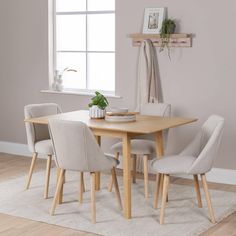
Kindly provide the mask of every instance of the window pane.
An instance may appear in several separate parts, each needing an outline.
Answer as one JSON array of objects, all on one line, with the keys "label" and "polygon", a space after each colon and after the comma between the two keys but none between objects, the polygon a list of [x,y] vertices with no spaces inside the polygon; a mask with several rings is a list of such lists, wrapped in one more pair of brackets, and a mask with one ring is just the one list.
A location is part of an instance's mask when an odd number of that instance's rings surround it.
[{"label": "window pane", "polygon": [[72,51],[82,51],[86,50],[86,16],[84,15],[58,15],[56,25],[57,25],[56,29],[57,35],[57,50]]},{"label": "window pane", "polygon": [[68,67],[70,69],[74,69],[78,71],[76,72],[64,72],[62,79],[63,79],[63,84],[65,88],[71,88],[86,89],[86,53],[57,53],[57,70],[63,70]]},{"label": "window pane", "polygon": [[56,11],[59,12],[66,12],[70,11],[68,12],[81,11],[86,11],[86,0],[56,0]]},{"label": "window pane", "polygon": [[98,14],[94,14],[92,15],[88,15],[88,50],[91,51],[115,51],[115,14],[102,14],[104,15]]},{"label": "window pane", "polygon": [[88,10],[90,11],[107,10],[115,10],[115,0],[88,0]]},{"label": "window pane", "polygon": [[115,89],[115,54],[113,53],[88,53],[88,89],[97,90],[114,91]]}]

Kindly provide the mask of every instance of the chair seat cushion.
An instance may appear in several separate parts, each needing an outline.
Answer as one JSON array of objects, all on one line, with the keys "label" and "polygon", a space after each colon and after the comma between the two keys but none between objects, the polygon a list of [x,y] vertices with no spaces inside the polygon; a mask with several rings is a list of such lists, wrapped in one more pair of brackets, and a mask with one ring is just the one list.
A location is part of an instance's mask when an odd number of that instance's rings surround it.
[{"label": "chair seat cushion", "polygon": [[[147,140],[143,139],[135,139],[131,140],[131,154],[142,155],[155,153],[156,150],[156,146],[154,141]],[[117,152],[122,153],[122,142],[120,142],[115,144],[110,148],[115,152]]]},{"label": "chair seat cushion", "polygon": [[40,154],[51,155],[53,155],[53,152],[52,141],[49,139],[45,140],[43,140],[35,143],[35,151]]},{"label": "chair seat cushion", "polygon": [[163,157],[162,159],[158,160],[152,160],[150,164],[152,170],[153,170],[156,172],[164,174],[187,174],[188,169],[189,170],[193,163],[196,159],[196,157],[190,156],[181,156],[177,155],[175,156]]}]

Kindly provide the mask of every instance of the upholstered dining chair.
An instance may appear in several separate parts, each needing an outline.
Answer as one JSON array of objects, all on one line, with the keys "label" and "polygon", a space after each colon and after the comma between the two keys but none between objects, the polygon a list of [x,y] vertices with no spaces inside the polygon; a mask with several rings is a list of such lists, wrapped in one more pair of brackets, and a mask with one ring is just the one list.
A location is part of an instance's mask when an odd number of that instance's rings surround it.
[{"label": "upholstered dining chair", "polygon": [[152,169],[157,172],[157,180],[156,184],[157,186],[154,197],[154,208],[157,208],[158,204],[158,198],[161,184],[160,183],[161,175],[164,175],[164,181],[163,185],[161,206],[160,215],[160,224],[164,224],[164,216],[166,204],[166,200],[168,191],[169,181],[170,175],[180,174],[184,174],[193,175],[194,179],[195,189],[197,195],[198,205],[201,209],[202,203],[201,196],[198,179],[198,175],[200,175],[202,180],[203,187],[205,194],[210,217],[212,223],[216,223],[214,214],[205,174],[211,170],[215,159],[216,158],[222,135],[224,123],[224,118],[216,115],[211,115],[208,119],[204,124],[201,129],[190,144],[178,155],[174,156],[164,157],[159,160],[153,160],[150,164]]},{"label": "upholstered dining chair", "polygon": [[[25,124],[27,137],[28,147],[30,151],[33,155],[29,172],[26,184],[26,189],[28,189],[30,185],[33,172],[36,161],[38,154],[47,155],[46,177],[45,180],[44,198],[48,198],[49,182],[50,178],[51,160],[52,162],[53,149],[47,125],[35,124],[26,122]],[[57,104],[51,103],[46,103],[42,104],[34,104],[26,105],[24,108],[25,119],[39,117],[61,113],[61,108]]]},{"label": "upholstered dining chair", "polygon": [[[148,184],[148,161],[156,151],[156,144],[154,141],[150,140],[150,137],[146,137],[142,136],[137,139],[132,139],[131,142],[131,153],[133,164],[133,183],[137,182],[136,181],[136,170],[137,166],[136,161],[138,155],[141,155],[143,158],[143,162],[144,184],[144,191],[145,197],[147,200],[149,195]],[[165,117],[169,117],[171,113],[171,107],[169,104],[159,103],[148,103],[141,106],[141,111],[139,112],[143,115],[158,116]],[[122,154],[122,142],[121,142],[114,144],[111,148],[111,149],[115,154],[115,158],[119,160],[119,155]],[[168,133],[168,130],[163,131],[164,141],[165,146],[167,142]],[[109,187],[109,191],[112,191],[113,182],[111,177]]]},{"label": "upholstered dining chair", "polygon": [[[115,168],[119,162],[117,159],[111,157],[105,156],[98,144],[92,132],[87,125],[82,122],[57,120],[53,119],[49,121],[49,128],[54,149],[56,165],[61,170],[51,210],[51,215],[54,214],[57,203],[61,190],[63,183],[63,177],[66,171],[90,172],[91,186],[91,203],[92,219],[92,223],[96,223],[96,219],[95,184],[95,172],[98,172],[110,170],[112,175],[115,187],[116,196],[120,207],[122,210],[122,206]],[[80,187],[81,194],[83,191]]]}]

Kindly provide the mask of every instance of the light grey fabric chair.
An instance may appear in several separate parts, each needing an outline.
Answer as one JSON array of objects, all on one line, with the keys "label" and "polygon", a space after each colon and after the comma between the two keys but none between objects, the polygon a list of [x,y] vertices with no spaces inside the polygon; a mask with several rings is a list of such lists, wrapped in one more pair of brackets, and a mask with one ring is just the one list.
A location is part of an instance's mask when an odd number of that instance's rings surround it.
[{"label": "light grey fabric chair", "polygon": [[[140,137],[137,139],[132,139],[131,142],[131,152],[133,163],[133,183],[137,182],[136,181],[136,163],[137,155],[139,155],[143,156],[143,162],[144,184],[144,188],[145,198],[147,199],[149,195],[148,186],[148,161],[156,151],[156,143],[150,139],[149,135],[148,137]],[[141,112],[139,112],[143,115],[160,116],[165,117],[169,117],[171,113],[171,107],[169,104],[159,103],[148,103],[141,106]],[[119,154],[122,153],[122,142],[121,142],[114,144],[111,148],[111,150],[115,153],[115,157],[119,160]],[[167,142],[168,133],[168,129],[163,132],[165,146]],[[112,190],[113,183],[111,178],[109,186],[109,191],[113,191]]]},{"label": "light grey fabric chair", "polygon": [[205,193],[209,212],[212,223],[215,223],[215,219],[211,201],[209,193],[205,174],[211,170],[215,159],[216,158],[222,135],[224,123],[224,119],[222,117],[215,115],[211,115],[208,119],[204,124],[199,132],[192,141],[179,155],[166,157],[162,159],[158,160],[153,160],[151,163],[151,168],[158,173],[157,176],[157,187],[155,192],[154,201],[154,208],[157,208],[158,202],[158,197],[161,186],[161,175],[164,176],[164,180],[162,194],[162,199],[160,217],[160,224],[164,224],[164,213],[166,204],[167,192],[168,194],[169,177],[170,175],[179,174],[184,174],[193,175],[198,202],[198,206],[202,207],[201,195],[199,185],[198,179],[198,175],[200,175],[202,180],[203,186]]},{"label": "light grey fabric chair", "polygon": [[[53,149],[47,125],[35,124],[30,123],[26,122],[25,124],[27,137],[28,146],[29,150],[33,153],[33,157],[31,163],[26,185],[26,189],[28,189],[30,185],[31,180],[33,171],[38,154],[42,154],[48,156],[47,162],[45,183],[44,198],[48,198],[48,193],[50,176],[51,162],[53,153]],[[61,113],[61,109],[57,104],[51,103],[46,103],[44,104],[36,104],[26,105],[24,108],[24,114],[26,119],[39,117]]]},{"label": "light grey fabric chair", "polygon": [[[118,165],[119,161],[114,158],[105,156],[98,144],[93,134],[86,124],[81,122],[69,121],[57,120],[53,119],[49,121],[49,127],[54,149],[55,155],[55,159],[57,167],[61,170],[51,210],[51,215],[53,215],[55,211],[56,204],[60,194],[63,183],[63,179],[66,170],[84,172],[90,172],[91,180],[91,199],[92,221],[94,224],[96,221],[96,215],[95,192],[95,172],[99,172],[109,170],[111,170],[112,175],[115,187],[116,195],[120,207],[122,210],[122,206],[118,184],[116,176],[115,167]],[[80,193],[83,193],[83,188],[82,190],[80,186]]]}]

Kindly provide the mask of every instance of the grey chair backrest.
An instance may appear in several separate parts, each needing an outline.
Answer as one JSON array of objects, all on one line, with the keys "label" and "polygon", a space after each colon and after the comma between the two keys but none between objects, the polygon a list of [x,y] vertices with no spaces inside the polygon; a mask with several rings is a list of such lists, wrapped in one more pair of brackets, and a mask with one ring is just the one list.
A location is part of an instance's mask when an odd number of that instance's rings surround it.
[{"label": "grey chair backrest", "polygon": [[224,123],[224,118],[221,117],[216,115],[211,115],[208,119],[203,125],[201,129],[190,144],[179,154],[182,155],[188,155],[196,157],[196,161],[193,164],[188,172],[189,174],[193,174],[206,173],[212,169],[214,161],[217,156],[217,154],[221,140],[223,131]]},{"label": "grey chair backrest", "polygon": [[98,171],[107,170],[111,168],[111,161],[108,161],[109,157],[105,157],[105,156],[98,144],[93,134],[86,124],[82,122],[76,121],[70,121],[51,119],[49,122],[49,128],[51,137],[53,144],[55,156],[56,163],[59,168],[64,169],[79,171],[90,172]]},{"label": "grey chair backrest", "polygon": [[[25,124],[27,137],[28,147],[31,152],[35,152],[35,143],[43,140],[50,139],[50,137],[47,125],[38,124],[34,124],[26,122]],[[24,111],[25,119],[32,118],[40,117],[44,116],[53,115],[60,113],[61,113],[61,109],[57,104],[53,103],[45,103],[43,104],[33,104],[27,105],[24,107]]]},{"label": "grey chair backrest", "polygon": [[170,104],[160,103],[146,103],[141,106],[140,113],[143,115],[158,116],[169,117],[171,113],[171,106]]},{"label": "grey chair backrest", "polygon": [[[143,115],[157,116],[166,117],[170,117],[171,115],[171,106],[170,104],[160,103],[145,103],[147,104],[143,104],[140,109],[140,113]],[[164,145],[166,148],[168,137],[169,129],[167,129],[163,131],[163,135]],[[150,135],[147,135],[147,138],[150,138]]]}]

